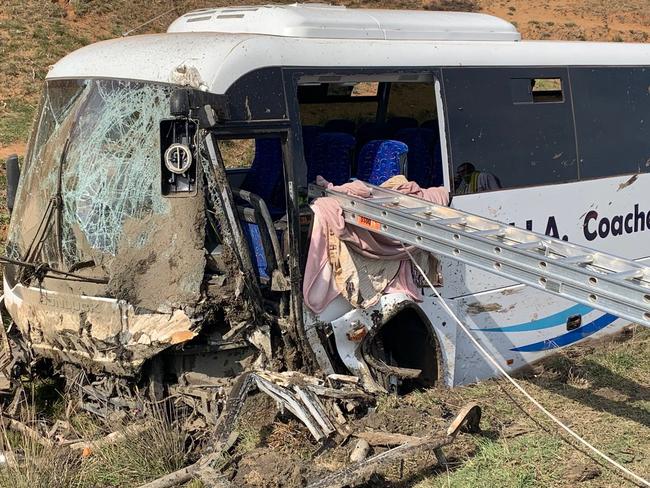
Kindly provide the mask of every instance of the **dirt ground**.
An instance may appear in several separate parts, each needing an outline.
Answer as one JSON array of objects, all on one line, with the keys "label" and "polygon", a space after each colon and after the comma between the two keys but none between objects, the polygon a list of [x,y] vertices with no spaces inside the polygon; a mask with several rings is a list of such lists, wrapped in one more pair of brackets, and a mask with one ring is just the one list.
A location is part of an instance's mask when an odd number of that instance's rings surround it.
[{"label": "dirt ground", "polygon": [[[452,445],[444,449],[449,464],[445,469],[438,465],[433,453],[410,458],[380,471],[363,486],[372,487],[507,486],[610,487],[627,486],[625,480],[583,452],[572,447],[565,437],[510,386],[504,381],[490,380],[477,385],[457,389],[435,388],[411,393],[403,397],[383,396],[370,409],[350,418],[350,425],[355,432],[379,431],[418,436],[444,432],[451,420],[465,403],[477,402],[484,410],[479,434],[461,433]],[[648,361],[633,364],[627,361],[648,349],[650,336],[647,332],[629,331],[620,338],[573,348],[539,364],[521,379],[523,386],[564,421],[638,473],[648,473],[650,469],[648,438],[650,434],[650,392],[647,373]],[[337,438],[325,449],[320,448],[302,424],[290,416],[278,414],[275,405],[265,396],[257,394],[249,397],[237,427],[240,437],[233,453],[234,463],[226,472],[236,486],[274,488],[302,487],[346,466],[357,439],[353,437],[345,439]],[[370,455],[382,452],[387,448],[375,448]]]}]

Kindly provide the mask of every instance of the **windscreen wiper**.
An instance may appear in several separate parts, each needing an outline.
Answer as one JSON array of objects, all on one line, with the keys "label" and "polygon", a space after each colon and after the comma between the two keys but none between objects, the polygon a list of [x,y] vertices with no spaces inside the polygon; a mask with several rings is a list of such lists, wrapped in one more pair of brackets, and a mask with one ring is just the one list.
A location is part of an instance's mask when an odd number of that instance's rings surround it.
[{"label": "windscreen wiper", "polygon": [[30,274],[21,276],[21,283],[33,276],[40,282],[45,278],[84,282],[103,284],[108,284],[108,278],[99,278],[80,275],[72,272],[59,270],[51,267],[48,263],[30,262],[19,260],[5,256],[0,256],[0,263],[9,264],[19,266],[26,270],[31,270]]},{"label": "windscreen wiper", "polygon": [[56,247],[57,256],[59,265],[63,266],[62,237],[63,215],[62,180],[63,167],[65,163],[71,139],[67,138],[62,151],[58,167],[56,192],[49,202],[37,229],[36,233],[23,259],[19,260],[0,255],[0,262],[21,266],[22,270],[19,276],[19,281],[24,283],[33,276],[40,282],[46,277],[53,279],[57,279],[104,284],[108,283],[108,279],[84,276],[74,273],[74,269],[67,271],[52,268],[48,263],[38,262],[36,260],[49,233],[54,215]]},{"label": "windscreen wiper", "polygon": [[46,239],[50,228],[53,214],[56,214],[57,234],[57,253],[59,256],[59,262],[62,263],[62,253],[60,239],[60,234],[62,202],[62,168],[67,155],[70,140],[68,137],[64,145],[59,162],[56,193],[49,201],[38,227],[34,237],[27,250],[23,258],[23,262],[30,263],[35,262],[37,256],[41,251],[42,246]]}]

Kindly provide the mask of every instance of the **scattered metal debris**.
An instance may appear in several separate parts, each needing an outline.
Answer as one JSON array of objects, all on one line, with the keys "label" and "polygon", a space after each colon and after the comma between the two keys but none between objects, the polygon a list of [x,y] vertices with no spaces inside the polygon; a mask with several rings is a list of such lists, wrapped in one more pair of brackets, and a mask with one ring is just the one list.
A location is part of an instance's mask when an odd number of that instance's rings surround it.
[{"label": "scattered metal debris", "polygon": [[[351,463],[344,468],[309,485],[309,488],[339,488],[345,486],[356,486],[369,479],[372,475],[391,464],[423,452],[432,451],[440,465],[448,463],[442,449],[453,442],[461,429],[471,432],[478,432],[481,413],[480,407],[474,403],[464,406],[450,424],[447,430],[420,437],[377,431],[349,432],[342,409],[337,406],[337,402],[348,401],[367,401],[374,398],[356,385],[353,378],[333,375],[327,381],[340,383],[338,388],[329,387],[324,380],[294,372],[277,373],[265,371],[243,373],[232,389],[215,431],[213,451],[192,465],[141,486],[140,488],[166,488],[182,484],[198,477],[211,486],[222,487],[232,486],[222,470],[230,464],[222,462],[239,437],[236,431],[237,419],[250,392],[255,388],[273,398],[281,409],[285,409],[297,417],[307,428],[313,437],[326,449],[325,441],[338,433],[346,439],[351,435],[359,439],[350,458]],[[368,457],[373,449],[385,446],[390,448]]]}]

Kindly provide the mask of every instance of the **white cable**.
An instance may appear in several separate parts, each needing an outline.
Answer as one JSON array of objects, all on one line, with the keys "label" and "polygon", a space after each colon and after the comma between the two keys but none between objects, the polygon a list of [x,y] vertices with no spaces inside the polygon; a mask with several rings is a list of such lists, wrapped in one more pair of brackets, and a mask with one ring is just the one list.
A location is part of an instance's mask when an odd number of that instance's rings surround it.
[{"label": "white cable", "polygon": [[650,488],[650,482],[625,467],[601,451],[584,439],[550,412],[533,397],[514,379],[508,374],[505,370],[478,341],[456,315],[433,285],[426,274],[415,260],[412,255],[407,246],[403,243],[403,247],[409,256],[413,264],[432,290],[441,303],[443,307],[486,359],[514,386],[534,405],[549,418],[574,438],[600,457],[618,469],[639,484]]}]

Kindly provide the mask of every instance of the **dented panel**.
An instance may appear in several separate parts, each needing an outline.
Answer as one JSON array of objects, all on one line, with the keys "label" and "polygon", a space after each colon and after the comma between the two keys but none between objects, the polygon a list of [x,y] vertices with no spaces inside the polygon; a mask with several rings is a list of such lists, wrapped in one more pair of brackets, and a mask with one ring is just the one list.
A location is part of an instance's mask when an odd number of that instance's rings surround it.
[{"label": "dented panel", "polygon": [[59,360],[85,364],[92,371],[104,370],[118,374],[133,374],[145,360],[171,345],[186,341],[196,336],[193,323],[184,311],[178,310],[168,314],[139,312],[132,306],[123,301],[108,298],[76,296],[19,285],[11,289],[5,281],[5,305],[23,335],[30,343],[32,348],[44,356]]}]

